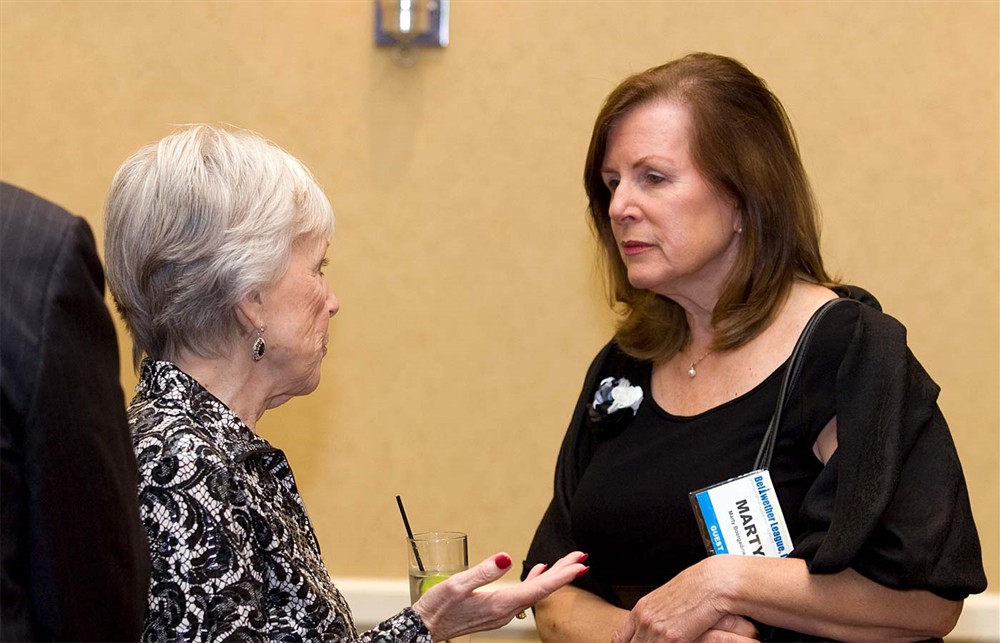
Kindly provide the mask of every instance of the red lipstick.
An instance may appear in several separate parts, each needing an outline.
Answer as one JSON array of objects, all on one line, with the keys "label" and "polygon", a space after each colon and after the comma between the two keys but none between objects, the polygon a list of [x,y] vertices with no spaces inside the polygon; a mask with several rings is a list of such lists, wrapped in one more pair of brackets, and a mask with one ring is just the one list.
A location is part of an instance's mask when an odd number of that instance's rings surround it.
[{"label": "red lipstick", "polygon": [[653,247],[653,245],[637,241],[626,240],[621,243],[622,252],[627,256],[633,256],[641,253]]}]

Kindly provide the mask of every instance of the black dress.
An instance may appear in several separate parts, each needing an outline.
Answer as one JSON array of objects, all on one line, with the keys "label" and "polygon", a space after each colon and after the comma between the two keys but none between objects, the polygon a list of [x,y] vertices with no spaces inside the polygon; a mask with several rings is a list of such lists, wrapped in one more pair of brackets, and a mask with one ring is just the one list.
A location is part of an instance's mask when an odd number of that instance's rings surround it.
[{"label": "black dress", "polygon": [[[905,329],[878,309],[874,298],[857,288],[841,292],[867,304],[834,306],[820,322],[805,356],[802,372],[787,404],[770,471],[795,548],[790,556],[806,558],[813,573],[832,573],[850,567],[890,587],[928,589],[953,600],[986,588],[979,544],[957,455],[936,401],[937,388],[905,347]],[[628,357],[612,342],[594,359],[557,463],[554,497],[539,526],[525,562],[525,574],[535,563],[550,563],[572,550],[588,551],[591,570],[575,583],[617,606],[631,609],[637,600],[707,555],[687,494],[750,471],[774,409],[785,364],[745,395],[693,417],[677,417],[659,407],[650,394],[651,364]],[[626,378],[643,389],[644,398],[633,418],[628,410],[595,421],[587,411],[599,383],[606,377]],[[838,449],[825,468],[811,450],[820,431],[835,415],[838,420]],[[929,481],[921,471],[932,461],[935,475]],[[775,639],[788,634],[762,628],[764,635]],[[911,490],[915,488],[928,492],[919,503]]]}]

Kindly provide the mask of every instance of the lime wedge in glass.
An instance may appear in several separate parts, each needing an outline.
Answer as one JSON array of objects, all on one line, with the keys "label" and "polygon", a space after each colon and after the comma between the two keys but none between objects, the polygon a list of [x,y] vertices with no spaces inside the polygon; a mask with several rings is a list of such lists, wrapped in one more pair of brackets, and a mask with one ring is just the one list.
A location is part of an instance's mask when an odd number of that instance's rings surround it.
[{"label": "lime wedge in glass", "polygon": [[420,581],[419,591],[421,595],[425,594],[431,588],[447,579],[449,576],[444,574],[430,573]]}]

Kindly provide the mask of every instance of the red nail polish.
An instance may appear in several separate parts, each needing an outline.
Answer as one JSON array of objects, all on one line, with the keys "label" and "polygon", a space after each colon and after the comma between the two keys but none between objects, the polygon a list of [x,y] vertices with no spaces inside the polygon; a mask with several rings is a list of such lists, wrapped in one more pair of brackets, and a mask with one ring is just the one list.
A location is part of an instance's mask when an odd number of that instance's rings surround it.
[{"label": "red nail polish", "polygon": [[499,554],[495,559],[495,563],[499,569],[503,570],[507,569],[511,566],[512,562],[511,558],[505,554]]},{"label": "red nail polish", "polygon": [[579,560],[578,559],[578,563],[582,563],[586,561],[589,557],[589,553],[583,553]]},{"label": "red nail polish", "polygon": [[591,567],[587,566],[577,574],[577,578],[578,578],[588,572],[590,568]]}]

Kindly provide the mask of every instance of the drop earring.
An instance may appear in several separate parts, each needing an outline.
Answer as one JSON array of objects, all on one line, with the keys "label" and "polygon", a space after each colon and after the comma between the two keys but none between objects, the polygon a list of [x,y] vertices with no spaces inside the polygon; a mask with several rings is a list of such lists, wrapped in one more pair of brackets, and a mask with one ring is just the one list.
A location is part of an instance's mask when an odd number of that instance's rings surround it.
[{"label": "drop earring", "polygon": [[263,326],[257,331],[257,336],[252,347],[252,357],[255,362],[261,360],[264,355],[266,349],[266,345],[262,335],[265,330]]}]

